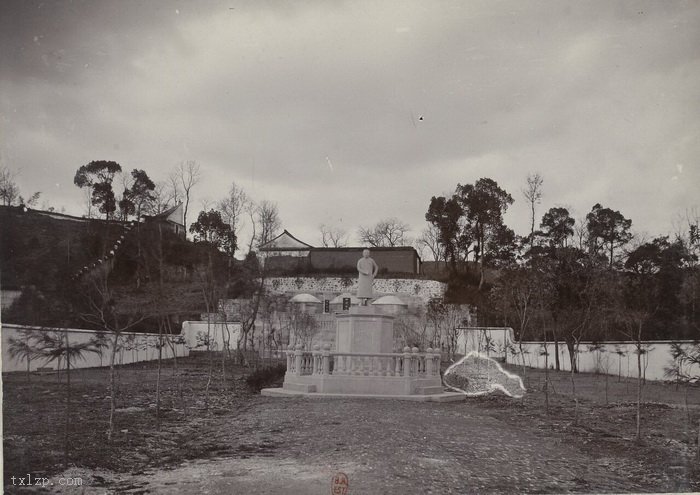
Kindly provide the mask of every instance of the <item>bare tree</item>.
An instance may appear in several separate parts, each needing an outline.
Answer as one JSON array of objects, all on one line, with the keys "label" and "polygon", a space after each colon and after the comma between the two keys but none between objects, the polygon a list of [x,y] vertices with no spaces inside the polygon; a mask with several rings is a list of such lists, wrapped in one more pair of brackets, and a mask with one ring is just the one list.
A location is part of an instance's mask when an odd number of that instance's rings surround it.
[{"label": "bare tree", "polygon": [[144,314],[133,314],[134,307],[125,308],[123,301],[118,300],[109,284],[107,273],[102,273],[84,282],[80,288],[85,310],[79,313],[79,317],[85,322],[111,334],[110,351],[110,378],[109,382],[110,412],[107,436],[110,442],[114,431],[114,416],[116,407],[115,367],[117,354],[122,350],[122,335],[128,330],[143,321],[148,316]]},{"label": "bare tree", "polygon": [[385,219],[379,221],[375,226],[367,228],[361,226],[358,230],[358,235],[362,243],[375,247],[390,247],[401,246],[410,242],[406,234],[410,229],[409,225],[393,217]]},{"label": "bare tree", "polygon": [[258,239],[258,246],[266,243],[273,239],[278,233],[281,227],[281,222],[279,215],[277,204],[267,200],[263,200],[258,205],[256,209],[255,219],[257,223]]},{"label": "bare tree", "polygon": [[256,220],[255,216],[257,208],[257,205],[251,198],[248,203],[244,209],[244,211],[248,217],[251,232],[250,233],[250,237],[248,243],[248,247],[247,252],[248,254],[252,252],[255,244],[257,231]]},{"label": "bare tree", "polygon": [[439,228],[433,224],[429,224],[421,233],[421,234],[416,240],[416,244],[422,248],[427,248],[435,261],[443,261],[446,259],[444,246],[440,242],[440,236]]},{"label": "bare tree", "polygon": [[319,331],[319,326],[318,322],[314,316],[301,310],[296,304],[292,304],[292,306],[288,312],[289,323],[294,337],[293,345],[302,344],[305,348],[310,349],[314,338]]},{"label": "bare tree", "polygon": [[0,203],[6,206],[22,205],[26,206],[33,207],[37,204],[41,193],[37,192],[26,198],[20,194],[20,190],[16,182],[17,173],[12,171],[4,166],[0,166]]},{"label": "bare tree", "polygon": [[153,200],[145,205],[144,213],[151,215],[156,215],[162,213],[175,204],[175,200],[170,183],[163,181],[155,183],[155,189],[151,193]]},{"label": "bare tree", "polygon": [[335,248],[347,246],[347,241],[348,235],[346,231],[341,228],[328,226],[322,223],[319,227],[321,235],[321,240],[323,247],[333,247]]},{"label": "bare tree", "polygon": [[187,217],[188,209],[191,198],[191,190],[201,179],[200,166],[193,159],[179,164],[170,179],[172,190],[176,197],[176,202],[179,200],[178,193],[180,193],[184,199],[184,207],[183,218],[185,226],[187,225]]},{"label": "bare tree", "polygon": [[10,206],[14,204],[19,197],[19,188],[16,183],[16,173],[4,166],[0,166],[0,200],[4,206]]},{"label": "bare tree", "polygon": [[580,218],[575,221],[574,232],[574,236],[577,243],[576,247],[582,251],[587,250],[588,242],[588,223],[586,217]]},{"label": "bare tree", "polygon": [[88,218],[93,218],[94,212],[94,206],[92,202],[92,193],[90,189],[86,188],[82,189],[84,210],[83,217]]},{"label": "bare tree", "polygon": [[522,191],[523,195],[530,205],[531,213],[531,224],[530,243],[530,247],[532,250],[534,239],[535,213],[535,206],[541,202],[542,194],[542,189],[543,179],[539,173],[532,174],[528,174],[527,179],[527,186]]},{"label": "bare tree", "polygon": [[232,182],[228,194],[224,199],[220,200],[217,206],[222,215],[223,220],[228,224],[230,229],[237,239],[239,238],[244,216],[249,207],[251,201],[245,191],[234,182]]}]

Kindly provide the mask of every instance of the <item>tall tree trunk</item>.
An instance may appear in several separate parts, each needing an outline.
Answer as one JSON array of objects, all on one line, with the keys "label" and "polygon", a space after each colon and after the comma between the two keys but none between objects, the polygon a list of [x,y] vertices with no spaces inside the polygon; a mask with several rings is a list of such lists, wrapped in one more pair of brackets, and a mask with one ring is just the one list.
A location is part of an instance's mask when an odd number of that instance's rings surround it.
[{"label": "tall tree trunk", "polygon": [[546,329],[543,324],[544,347],[545,357],[545,382],[544,386],[545,398],[545,407],[546,415],[549,415],[549,371],[548,354]]},{"label": "tall tree trunk", "polygon": [[66,382],[67,386],[66,391],[66,410],[65,419],[64,442],[64,469],[68,469],[69,457],[70,422],[71,412],[71,391],[70,368],[70,345],[67,331],[65,332],[66,354]]},{"label": "tall tree trunk", "polygon": [[161,382],[162,360],[163,335],[162,330],[162,322],[159,322],[158,349],[157,375],[156,384],[156,426],[158,431],[160,431],[161,419],[160,411],[161,407]]},{"label": "tall tree trunk", "polygon": [[[636,431],[635,438],[638,443],[641,438],[641,408],[642,386],[642,382],[641,347],[641,343],[638,339],[637,346],[637,361],[638,373],[637,396],[636,421]],[[640,334],[641,332],[641,323],[640,325]]]},{"label": "tall tree trunk", "polygon": [[576,393],[575,377],[573,369],[572,370],[570,374],[570,375],[572,387],[572,391],[575,404],[574,419],[574,425],[578,425],[578,399]]},{"label": "tall tree trunk", "polygon": [[108,428],[108,441],[111,441],[114,429],[114,415],[116,407],[116,401],[115,394],[116,396],[115,383],[115,363],[118,345],[119,334],[115,331],[110,361],[110,384],[109,388],[110,392],[110,412]]}]

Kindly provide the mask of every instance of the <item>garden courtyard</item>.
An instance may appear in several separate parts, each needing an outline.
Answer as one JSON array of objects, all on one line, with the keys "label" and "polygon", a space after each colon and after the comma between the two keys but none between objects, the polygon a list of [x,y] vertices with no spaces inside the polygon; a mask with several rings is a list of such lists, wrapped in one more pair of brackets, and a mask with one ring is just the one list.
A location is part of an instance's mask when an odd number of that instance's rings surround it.
[{"label": "garden courtyard", "polygon": [[[74,370],[71,377],[72,396],[68,467],[64,469],[65,433],[65,376],[33,374],[29,383],[24,373],[3,375],[4,479],[6,493],[54,492],[61,493],[248,493],[329,494],[334,475],[346,473],[350,494],[633,492],[700,492],[700,463],[696,460],[700,398],[699,389],[652,382],[645,383],[641,419],[641,442],[635,442],[636,381],[588,374],[575,375],[575,396],[570,374],[550,371],[549,408],[545,408],[544,370],[526,369],[523,378],[528,391],[522,399],[511,399],[498,393],[455,403],[410,403],[399,401],[262,397],[244,381],[250,370],[228,365],[225,383],[219,370],[213,370],[208,401],[204,390],[210,374],[206,358],[179,360],[177,376],[169,364],[162,374],[161,421],[158,429],[155,411],[156,366],[152,363],[120,367],[113,441],[105,438],[109,414],[108,369]],[[62,476],[82,479],[82,487],[30,488],[11,485],[10,477],[31,474],[55,480]],[[510,367],[510,371],[523,375],[523,369]]]}]

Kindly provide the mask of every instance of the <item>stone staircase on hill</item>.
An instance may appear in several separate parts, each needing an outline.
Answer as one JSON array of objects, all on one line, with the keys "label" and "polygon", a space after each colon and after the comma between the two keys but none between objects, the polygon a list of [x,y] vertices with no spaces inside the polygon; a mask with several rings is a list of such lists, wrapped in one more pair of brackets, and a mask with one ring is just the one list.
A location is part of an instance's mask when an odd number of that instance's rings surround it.
[{"label": "stone staircase on hill", "polygon": [[98,257],[93,263],[88,263],[75,273],[72,277],[75,280],[79,279],[86,275],[91,275],[100,270],[107,270],[107,272],[111,271],[115,258],[123,244],[125,238],[133,229],[138,223],[136,220],[124,224],[122,233],[116,241],[108,254],[102,257]]}]

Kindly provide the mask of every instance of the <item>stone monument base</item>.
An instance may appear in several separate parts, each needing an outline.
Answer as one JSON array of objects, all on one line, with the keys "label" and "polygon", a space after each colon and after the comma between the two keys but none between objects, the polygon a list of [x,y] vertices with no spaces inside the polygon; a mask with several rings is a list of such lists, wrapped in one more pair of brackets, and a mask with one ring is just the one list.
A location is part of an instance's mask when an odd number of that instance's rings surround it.
[{"label": "stone monument base", "polygon": [[393,352],[393,317],[382,313],[375,308],[368,306],[352,308],[348,314],[338,315],[336,331],[336,349],[332,351],[330,345],[326,344],[323,349],[305,350],[302,345],[287,351],[287,370],[282,388],[264,389],[261,395],[274,396],[298,396],[396,399],[420,401],[449,401],[464,400],[465,394],[445,391],[440,374],[440,352],[429,348],[424,352],[419,352],[418,348],[405,347],[401,352]]},{"label": "stone monument base", "polygon": [[301,392],[280,388],[268,388],[261,391],[261,395],[273,397],[307,397],[311,398],[366,399],[387,399],[422,402],[449,402],[462,401],[466,399],[466,395],[462,393],[452,392],[444,392],[428,395],[400,395],[376,394],[329,393]]}]

